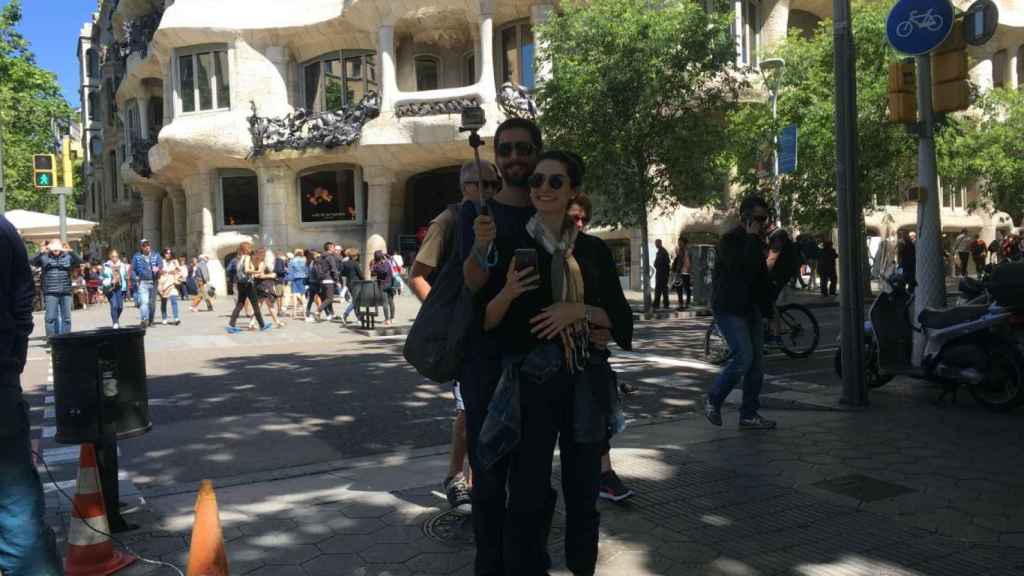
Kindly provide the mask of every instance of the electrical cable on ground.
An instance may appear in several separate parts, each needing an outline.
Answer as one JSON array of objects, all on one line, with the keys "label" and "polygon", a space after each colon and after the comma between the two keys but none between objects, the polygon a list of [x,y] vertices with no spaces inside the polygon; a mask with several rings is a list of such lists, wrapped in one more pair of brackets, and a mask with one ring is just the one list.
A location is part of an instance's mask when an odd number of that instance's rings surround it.
[{"label": "electrical cable on ground", "polygon": [[[112,540],[116,544],[130,554],[136,557],[142,562],[154,565],[168,567],[172,569],[180,576],[185,576],[183,572],[174,564],[158,560],[150,559],[144,557],[133,550],[125,543],[112,534],[106,533],[94,527],[86,521],[82,523],[93,531]],[[40,453],[32,449],[32,452],[43,465],[49,479],[59,494],[69,501],[77,514],[81,517],[82,514],[75,503],[73,498],[63,491],[58,484],[48,466],[45,460]]]}]

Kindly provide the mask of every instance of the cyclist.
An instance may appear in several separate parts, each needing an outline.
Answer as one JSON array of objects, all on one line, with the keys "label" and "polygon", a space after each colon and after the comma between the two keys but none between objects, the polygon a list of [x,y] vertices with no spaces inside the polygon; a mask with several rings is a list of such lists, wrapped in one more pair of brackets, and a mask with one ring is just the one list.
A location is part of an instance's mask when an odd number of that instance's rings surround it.
[{"label": "cyclist", "polygon": [[[771,231],[768,235],[767,255],[766,261],[771,289],[771,300],[773,305],[784,304],[786,289],[799,274],[804,262],[800,248],[786,229],[779,227]],[[773,314],[770,327],[773,337],[772,346],[782,346],[779,337],[781,331],[781,317],[777,314]]]},{"label": "cyclist", "polygon": [[744,430],[773,429],[777,423],[759,416],[759,397],[764,378],[763,361],[764,317],[773,318],[774,293],[765,253],[765,241],[768,229],[769,207],[762,197],[753,195],[744,199],[740,206],[740,224],[723,235],[718,246],[714,276],[712,305],[715,321],[733,354],[716,379],[705,399],[704,413],[710,424],[722,426],[721,408],[726,398],[739,381],[743,379],[743,398],[740,410],[739,429]]}]

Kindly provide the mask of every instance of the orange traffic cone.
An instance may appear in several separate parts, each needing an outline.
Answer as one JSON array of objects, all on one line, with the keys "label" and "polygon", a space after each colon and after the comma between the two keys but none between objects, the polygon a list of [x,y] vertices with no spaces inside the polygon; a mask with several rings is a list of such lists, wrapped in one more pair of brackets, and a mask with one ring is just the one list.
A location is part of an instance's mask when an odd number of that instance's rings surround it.
[{"label": "orange traffic cone", "polygon": [[137,558],[114,549],[109,535],[110,531],[101,488],[94,445],[86,443],[81,445],[80,456],[80,466],[77,481],[77,488],[73,503],[68,535],[68,550],[64,564],[66,576],[108,576],[133,563]]},{"label": "orange traffic cone", "polygon": [[211,480],[202,480],[195,507],[195,517],[190,546],[187,570],[187,576],[228,576],[228,565],[220,521],[218,507]]}]

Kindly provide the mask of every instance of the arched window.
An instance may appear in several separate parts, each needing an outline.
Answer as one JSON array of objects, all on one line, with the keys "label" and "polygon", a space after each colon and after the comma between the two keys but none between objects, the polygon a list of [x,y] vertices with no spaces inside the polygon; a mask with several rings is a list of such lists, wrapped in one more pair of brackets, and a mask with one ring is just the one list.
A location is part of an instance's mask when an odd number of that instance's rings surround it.
[{"label": "arched window", "polygon": [[997,88],[1004,87],[1006,84],[1007,72],[1007,50],[998,50],[992,57],[992,74],[993,86]]},{"label": "arched window", "polygon": [[178,51],[177,87],[182,112],[187,113],[199,111],[226,109],[230,108],[230,74],[227,48],[223,46],[217,47],[194,47]]},{"label": "arched window", "polygon": [[94,90],[90,90],[87,97],[88,101],[87,103],[88,107],[88,118],[92,121],[98,120],[100,105],[99,93]]},{"label": "arched window", "polygon": [[99,60],[97,51],[93,48],[86,49],[86,59],[87,75],[92,78],[98,77],[99,73]]},{"label": "arched window", "polygon": [[362,188],[360,171],[353,166],[345,165],[334,165],[314,168],[299,175],[300,220],[302,224],[336,222],[361,222],[363,209],[361,195],[355,193]]},{"label": "arched window", "polygon": [[463,55],[463,77],[464,85],[472,85],[476,83],[478,79],[476,67],[476,58],[475,51],[472,50],[467,52]]},{"label": "arched window", "polygon": [[499,35],[500,65],[501,74],[499,83],[512,82],[520,85],[528,89],[533,89],[535,85],[535,67],[534,58],[535,54],[534,37],[531,25],[527,22],[520,22],[508,25],[501,29]]},{"label": "arched window", "polygon": [[441,64],[439,58],[433,55],[423,54],[415,57],[416,88],[418,91],[435,90],[440,87]]},{"label": "arched window", "polygon": [[153,97],[148,100],[147,110],[148,132],[150,140],[155,140],[159,132],[163,125],[163,98],[159,97]]},{"label": "arched window", "polygon": [[316,112],[329,111],[336,111],[359,103],[369,91],[378,91],[375,62],[375,52],[368,50],[347,50],[343,51],[327,53],[303,65],[303,100],[306,109]]},{"label": "arched window", "polygon": [[257,176],[254,172],[246,170],[221,170],[219,176],[219,195],[220,228],[225,229],[253,226],[258,226],[260,222],[260,207],[259,184]]}]

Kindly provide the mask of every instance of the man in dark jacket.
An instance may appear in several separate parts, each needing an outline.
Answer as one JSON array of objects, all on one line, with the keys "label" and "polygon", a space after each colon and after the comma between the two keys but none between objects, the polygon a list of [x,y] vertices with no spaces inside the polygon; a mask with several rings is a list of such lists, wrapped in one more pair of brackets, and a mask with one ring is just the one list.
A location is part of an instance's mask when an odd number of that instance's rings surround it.
[{"label": "man in dark jacket", "polygon": [[71,331],[71,312],[73,304],[72,298],[71,271],[81,265],[81,259],[73,252],[65,251],[63,243],[59,240],[53,239],[47,246],[46,251],[42,251],[33,258],[32,265],[41,269],[42,292],[44,296],[46,337],[67,333]]},{"label": "man in dark jacket", "polygon": [[44,498],[40,480],[32,459],[28,406],[21,395],[20,375],[26,363],[28,338],[33,328],[34,285],[25,248],[15,229],[4,217],[0,215],[0,572],[12,575],[52,576],[63,574],[53,532],[44,523]]},{"label": "man in dark jacket", "polygon": [[657,310],[661,305],[663,301],[665,309],[669,308],[669,303],[668,284],[671,265],[671,260],[668,251],[664,248],[661,239],[655,240],[656,252],[656,256],[653,265],[655,269],[655,289],[653,307]]},{"label": "man in dark jacket", "polygon": [[819,267],[820,289],[823,297],[835,296],[837,292],[837,268],[838,254],[833,245],[831,240],[826,239],[823,244],[819,261]]},{"label": "man in dark jacket", "polygon": [[716,324],[732,352],[732,356],[715,381],[708,393],[704,405],[705,416],[713,425],[722,426],[721,406],[739,381],[743,379],[743,398],[740,410],[739,430],[773,429],[777,423],[759,416],[759,397],[764,377],[763,367],[764,319],[774,317],[773,293],[767,264],[765,238],[768,230],[769,210],[767,203],[759,196],[749,196],[740,205],[740,224],[722,237],[718,246],[714,273],[712,307]]}]

